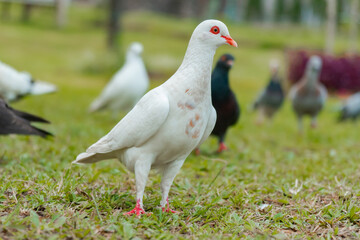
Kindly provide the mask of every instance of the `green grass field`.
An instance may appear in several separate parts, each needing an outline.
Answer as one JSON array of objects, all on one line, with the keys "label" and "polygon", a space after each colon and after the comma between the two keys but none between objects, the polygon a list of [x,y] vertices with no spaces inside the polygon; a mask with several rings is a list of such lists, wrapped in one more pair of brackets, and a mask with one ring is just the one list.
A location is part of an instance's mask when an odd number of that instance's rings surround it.
[{"label": "green grass field", "polygon": [[[341,125],[336,123],[338,99],[331,97],[319,119],[319,128],[315,130],[307,129],[303,136],[298,136],[296,120],[287,101],[273,122],[260,127],[254,124],[256,115],[248,111],[248,107],[268,78],[268,61],[275,57],[284,61],[284,48],[295,47],[321,48],[324,43],[322,29],[311,30],[298,27],[279,27],[272,29],[227,23],[231,36],[240,44],[238,49],[223,45],[218,49],[215,60],[223,53],[229,52],[237,58],[231,73],[231,83],[241,104],[243,112],[239,122],[228,134],[227,143],[231,150],[221,155],[214,154],[217,147],[216,139],[210,138],[202,147],[203,156],[189,156],[171,188],[169,200],[174,209],[182,212],[178,215],[163,214],[158,207],[160,199],[160,176],[154,172],[150,175],[144,197],[144,209],[154,214],[140,218],[125,217],[121,214],[133,208],[135,203],[135,188],[134,175],[129,173],[116,159],[82,167],[70,165],[75,157],[111,129],[121,117],[115,120],[109,112],[87,115],[87,108],[111,76],[121,65],[122,59],[105,49],[105,33],[99,21],[103,15],[99,10],[75,7],[70,11],[70,24],[63,30],[55,30],[51,10],[36,10],[30,22],[24,25],[17,20],[15,11],[12,19],[0,22],[0,59],[18,69],[30,72],[34,77],[58,84],[59,90],[56,94],[30,97],[11,105],[16,108],[40,115],[52,122],[49,126],[40,126],[57,135],[50,142],[36,137],[12,136],[0,137],[0,238],[5,239],[228,239],[246,238],[251,239],[295,239],[316,238],[325,239],[360,238],[360,166],[358,124],[349,122]],[[180,20],[148,13],[127,13],[123,20],[122,51],[132,40],[141,41],[145,47],[144,58],[154,87],[168,79],[181,63],[190,36],[198,21],[194,20]],[[340,33],[337,40],[336,50],[340,52],[347,49],[346,35]]]}]

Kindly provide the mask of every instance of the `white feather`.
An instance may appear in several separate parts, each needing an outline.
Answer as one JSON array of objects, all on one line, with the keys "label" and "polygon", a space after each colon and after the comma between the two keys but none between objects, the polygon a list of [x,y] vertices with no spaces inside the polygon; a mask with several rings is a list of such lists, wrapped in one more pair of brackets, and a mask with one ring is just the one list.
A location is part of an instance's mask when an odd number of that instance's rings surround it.
[{"label": "white feather", "polygon": [[7,101],[13,101],[22,96],[30,94],[36,95],[41,94],[50,93],[56,91],[57,89],[55,85],[49,83],[37,81],[33,82],[30,74],[25,72],[19,72],[10,66],[0,61],[0,95]]},{"label": "white feather", "polygon": [[141,57],[142,49],[143,48],[141,44],[136,42],[131,44],[128,50],[125,63],[121,69],[116,73],[105,87],[99,97],[93,101],[88,111],[92,112],[107,108],[111,110],[115,113],[119,111],[128,111],[135,105],[148,89],[149,81],[145,66]]}]

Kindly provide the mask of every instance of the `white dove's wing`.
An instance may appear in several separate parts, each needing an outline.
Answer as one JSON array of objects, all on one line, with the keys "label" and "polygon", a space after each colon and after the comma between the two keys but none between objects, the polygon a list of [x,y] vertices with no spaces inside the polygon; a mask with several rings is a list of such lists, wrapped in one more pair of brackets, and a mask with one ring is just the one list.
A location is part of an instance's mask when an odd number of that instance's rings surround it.
[{"label": "white dove's wing", "polygon": [[203,142],[207,139],[213,130],[215,126],[217,117],[217,115],[216,111],[214,107],[211,107],[211,113],[209,117],[209,119],[206,128],[202,137],[197,147],[198,148],[200,147]]},{"label": "white dove's wing", "polygon": [[[79,155],[74,163],[88,163],[102,160],[103,159],[113,152],[132,147],[138,147],[147,141],[158,131],[165,121],[169,113],[169,101],[167,96],[160,91],[160,87],[147,93],[129,113],[106,135],[97,142],[88,148],[86,152]],[[96,156],[96,154],[103,154],[104,158]]]},{"label": "white dove's wing", "polygon": [[136,82],[139,77],[139,70],[137,64],[132,63],[134,62],[129,62],[124,65],[112,78],[102,91],[99,97],[94,100],[90,106],[89,111],[92,112],[100,110],[104,108],[111,108],[121,110],[126,110],[129,108],[133,107],[134,101],[139,99],[136,94],[139,88],[142,96],[144,92],[141,88]]},{"label": "white dove's wing", "polygon": [[124,73],[124,69],[126,69],[126,65],[125,65],[116,73],[115,74],[104,88],[99,96],[91,103],[89,110],[91,112],[97,111],[107,106],[113,99],[113,98],[117,98],[118,96],[122,96],[121,92],[120,91],[124,88],[120,85],[124,84],[123,78]]}]

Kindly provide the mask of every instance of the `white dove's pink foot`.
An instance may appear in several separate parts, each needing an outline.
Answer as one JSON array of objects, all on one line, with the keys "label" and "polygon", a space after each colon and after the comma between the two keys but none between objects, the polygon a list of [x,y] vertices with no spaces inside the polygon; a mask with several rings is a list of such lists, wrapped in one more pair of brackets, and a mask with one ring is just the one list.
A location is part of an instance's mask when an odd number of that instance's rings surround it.
[{"label": "white dove's pink foot", "polygon": [[142,207],[141,207],[140,203],[140,199],[138,199],[136,205],[134,209],[128,212],[124,213],[123,214],[123,215],[128,216],[132,216],[134,214],[138,217],[143,214],[150,215],[153,213],[146,213]]},{"label": "white dove's pink foot", "polygon": [[167,198],[166,206],[162,207],[162,211],[164,212],[171,213],[179,214],[180,212],[170,209],[169,204],[169,202]]},{"label": "white dove's pink foot", "polygon": [[228,150],[228,148],[222,141],[219,145],[219,147],[217,151],[217,153],[222,153],[224,151]]}]

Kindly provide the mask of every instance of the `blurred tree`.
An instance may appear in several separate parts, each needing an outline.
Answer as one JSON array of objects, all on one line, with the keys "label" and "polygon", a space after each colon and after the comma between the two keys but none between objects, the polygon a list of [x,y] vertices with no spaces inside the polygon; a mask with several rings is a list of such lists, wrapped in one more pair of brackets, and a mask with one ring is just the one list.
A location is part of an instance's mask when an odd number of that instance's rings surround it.
[{"label": "blurred tree", "polygon": [[291,8],[291,13],[290,17],[291,21],[295,23],[299,23],[301,19],[301,0],[294,0]]},{"label": "blurred tree", "polygon": [[301,23],[305,24],[309,26],[311,26],[313,22],[313,9],[311,5],[311,0],[304,0],[302,1],[301,2],[301,13],[300,11],[301,17]]},{"label": "blurred tree", "polygon": [[195,16],[201,17],[201,18],[205,17],[206,11],[209,5],[210,0],[198,0],[197,2],[196,0],[195,9],[196,9],[195,12]]},{"label": "blurred tree", "polygon": [[246,11],[248,4],[249,0],[239,0],[238,3],[238,10],[237,12],[238,16],[238,20],[244,22],[246,17]]},{"label": "blurred tree", "polygon": [[359,10],[360,0],[352,0],[351,4],[350,13],[350,18],[349,37],[349,47],[348,52],[349,54],[356,53],[357,49],[358,41],[357,42],[358,32],[359,12]]},{"label": "blurred tree", "polygon": [[26,22],[27,21],[29,20],[31,13],[32,8],[32,4],[30,3],[25,3],[23,4],[22,17],[22,21]]},{"label": "blurred tree", "polygon": [[275,6],[276,11],[275,14],[275,18],[276,22],[282,22],[287,21],[286,15],[285,12],[285,0],[278,0],[276,3],[276,8]]},{"label": "blurred tree", "polygon": [[326,0],[312,0],[311,2],[312,8],[314,11],[314,13],[317,17],[318,21],[324,21],[326,18],[326,7],[327,3]]},{"label": "blurred tree", "polygon": [[173,15],[177,16],[181,16],[181,12],[183,4],[186,1],[178,0],[170,0],[166,1],[166,12]]},{"label": "blurred tree", "polygon": [[262,3],[262,7],[264,11],[264,17],[263,19],[266,25],[267,24],[271,25],[274,23],[275,19],[276,12],[277,0],[263,0]]},{"label": "blurred tree", "polygon": [[206,18],[215,18],[219,10],[220,6],[220,1],[216,0],[210,0],[210,2],[209,2],[207,11]]},{"label": "blurred tree", "polygon": [[260,21],[262,20],[263,12],[262,5],[262,1],[260,0],[250,0],[247,5],[246,19],[252,21]]},{"label": "blurred tree", "polygon": [[337,10],[337,0],[327,0],[327,15],[326,34],[325,53],[331,55],[332,55],[334,51],[334,47],[336,31],[336,26],[337,20],[336,22]]},{"label": "blurred tree", "polygon": [[234,0],[227,0],[225,6],[224,13],[227,19],[228,19],[235,22],[240,20],[240,11],[239,13],[240,7],[240,3],[244,1]]},{"label": "blurred tree", "polygon": [[117,42],[120,32],[120,25],[119,21],[120,21],[121,10],[121,6],[122,0],[110,0],[109,3],[109,13],[108,32],[108,46],[109,48],[114,50],[118,50],[118,40]]},{"label": "blurred tree", "polygon": [[66,23],[66,19],[68,6],[69,4],[69,0],[56,0],[56,22],[58,27],[63,27]]},{"label": "blurred tree", "polygon": [[1,17],[2,19],[6,19],[10,18],[10,13],[9,15],[11,3],[9,2],[3,2],[2,4],[1,13]]}]

